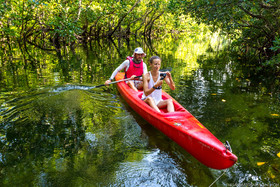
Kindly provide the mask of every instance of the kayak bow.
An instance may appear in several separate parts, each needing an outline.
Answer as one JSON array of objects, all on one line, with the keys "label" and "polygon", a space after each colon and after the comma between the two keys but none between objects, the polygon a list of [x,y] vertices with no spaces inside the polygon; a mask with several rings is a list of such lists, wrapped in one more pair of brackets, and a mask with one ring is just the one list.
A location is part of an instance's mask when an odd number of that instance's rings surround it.
[{"label": "kayak bow", "polygon": [[[134,110],[148,122],[161,131],[170,138],[192,155],[199,161],[205,165],[211,168],[216,169],[225,169],[230,167],[234,165],[237,161],[237,157],[232,153],[229,145],[226,146],[221,142],[190,113],[175,100],[163,90],[162,95],[162,99],[166,99],[171,98],[174,104],[175,112],[167,113],[166,109],[161,109],[161,112],[158,112],[150,107],[150,106],[140,99],[142,98],[143,91],[139,91],[137,92],[132,89],[124,82],[118,82],[117,87],[120,93],[125,100],[130,106]],[[124,73],[118,73],[116,77],[117,81],[124,78]]]}]

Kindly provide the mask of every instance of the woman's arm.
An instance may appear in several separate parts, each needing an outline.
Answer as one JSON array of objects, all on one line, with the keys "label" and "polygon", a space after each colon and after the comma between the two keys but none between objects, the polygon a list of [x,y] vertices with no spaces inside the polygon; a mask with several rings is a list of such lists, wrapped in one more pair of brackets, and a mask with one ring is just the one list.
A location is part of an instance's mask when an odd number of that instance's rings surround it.
[{"label": "woman's arm", "polygon": [[142,75],[143,83],[143,89],[145,96],[147,96],[153,92],[149,92],[151,91],[148,89],[149,76],[149,73],[144,74]]},{"label": "woman's arm", "polygon": [[165,80],[165,81],[172,90],[175,90],[175,83],[174,83],[170,72],[166,72],[166,76],[167,75],[164,80]]}]

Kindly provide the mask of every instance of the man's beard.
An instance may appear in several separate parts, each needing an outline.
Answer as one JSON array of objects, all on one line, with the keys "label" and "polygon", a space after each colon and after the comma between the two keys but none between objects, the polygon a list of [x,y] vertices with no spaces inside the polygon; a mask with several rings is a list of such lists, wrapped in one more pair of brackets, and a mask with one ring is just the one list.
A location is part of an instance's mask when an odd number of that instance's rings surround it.
[{"label": "man's beard", "polygon": [[140,64],[141,62],[141,60],[139,61],[134,58],[133,57],[133,62],[137,64]]}]

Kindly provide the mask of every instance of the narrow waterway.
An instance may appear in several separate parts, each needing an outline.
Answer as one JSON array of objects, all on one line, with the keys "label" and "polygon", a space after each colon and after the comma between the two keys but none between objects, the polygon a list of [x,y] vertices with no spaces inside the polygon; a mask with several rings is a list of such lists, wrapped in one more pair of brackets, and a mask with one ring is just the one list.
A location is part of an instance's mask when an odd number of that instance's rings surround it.
[{"label": "narrow waterway", "polygon": [[[269,78],[260,80],[247,74],[252,67],[238,65],[236,58],[230,54],[226,42],[215,38],[206,37],[204,38],[191,38],[183,40],[162,40],[149,45],[141,41],[126,43],[115,43],[107,42],[92,44],[87,48],[78,48],[74,52],[68,49],[61,50],[61,55],[51,52],[44,52],[34,48],[28,52],[38,61],[25,63],[16,55],[12,61],[1,61],[0,66],[0,163],[1,169],[0,186],[208,186],[219,177],[221,178],[212,186],[280,186],[280,116],[279,91],[269,84]],[[162,58],[162,68],[172,68],[171,72],[176,85],[176,90],[164,89],[188,110],[222,142],[228,141],[239,160],[234,166],[226,170],[215,170],[204,166],[183,149],[143,119],[129,107],[119,94],[115,85],[93,89],[93,86],[103,84],[110,76],[113,70],[138,46],[142,46],[149,57],[156,54]],[[148,57],[143,60],[148,63]]]}]

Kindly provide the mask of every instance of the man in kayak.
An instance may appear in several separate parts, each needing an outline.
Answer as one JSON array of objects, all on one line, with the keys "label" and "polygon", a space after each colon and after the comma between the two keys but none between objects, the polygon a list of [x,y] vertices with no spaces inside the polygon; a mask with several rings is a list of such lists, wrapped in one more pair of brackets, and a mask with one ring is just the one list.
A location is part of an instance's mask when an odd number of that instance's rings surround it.
[{"label": "man in kayak", "polygon": [[145,63],[144,64],[143,59],[146,55],[141,47],[139,47],[135,49],[132,57],[127,57],[127,59],[120,65],[115,69],[110,78],[110,79],[105,81],[105,85],[109,84],[115,77],[119,71],[125,69],[125,78],[130,78],[130,81],[126,81],[129,86],[131,88],[136,91],[143,88],[143,82],[139,80],[135,80],[133,79],[137,76],[141,76],[143,74],[147,73],[147,67]]},{"label": "man in kayak", "polygon": [[143,75],[143,90],[144,92],[142,96],[142,100],[148,104],[157,111],[160,112],[159,108],[167,108],[168,113],[169,112],[174,112],[174,107],[172,99],[162,100],[162,88],[163,80],[167,83],[169,87],[173,90],[175,89],[175,85],[174,83],[170,72],[166,72],[164,73],[159,71],[161,65],[161,61],[160,57],[156,56],[154,56],[150,58],[150,64],[151,70],[147,73]]}]

